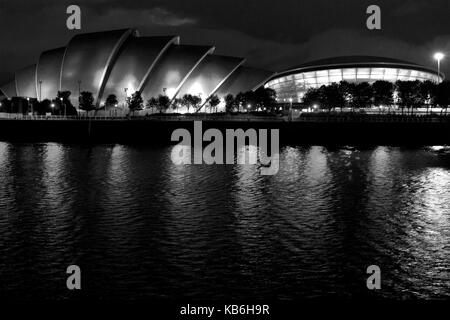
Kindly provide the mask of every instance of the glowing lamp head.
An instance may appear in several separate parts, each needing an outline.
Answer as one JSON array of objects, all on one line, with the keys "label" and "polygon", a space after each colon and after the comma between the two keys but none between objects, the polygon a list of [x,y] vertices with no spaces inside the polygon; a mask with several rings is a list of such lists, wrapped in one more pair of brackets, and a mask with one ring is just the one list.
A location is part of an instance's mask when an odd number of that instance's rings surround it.
[{"label": "glowing lamp head", "polygon": [[434,54],[434,59],[438,61],[442,60],[445,56],[443,53],[439,52],[438,52]]}]

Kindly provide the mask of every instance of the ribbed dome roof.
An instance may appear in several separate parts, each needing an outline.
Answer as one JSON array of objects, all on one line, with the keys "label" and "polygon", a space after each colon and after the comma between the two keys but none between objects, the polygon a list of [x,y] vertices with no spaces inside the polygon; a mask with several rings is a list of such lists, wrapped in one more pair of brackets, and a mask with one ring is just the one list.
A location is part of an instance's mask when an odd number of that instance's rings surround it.
[{"label": "ribbed dome roof", "polygon": [[397,59],[383,57],[369,56],[340,56],[338,57],[333,57],[311,61],[286,69],[275,74],[271,79],[274,79],[278,77],[298,73],[336,68],[367,67],[387,67],[412,69],[426,72],[434,74],[437,74],[436,70],[414,63]]}]

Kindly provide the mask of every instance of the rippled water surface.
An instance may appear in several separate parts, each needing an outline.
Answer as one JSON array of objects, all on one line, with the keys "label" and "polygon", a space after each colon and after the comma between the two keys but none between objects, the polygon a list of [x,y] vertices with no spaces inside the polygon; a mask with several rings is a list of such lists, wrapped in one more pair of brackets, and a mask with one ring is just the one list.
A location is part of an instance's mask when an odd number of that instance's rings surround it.
[{"label": "rippled water surface", "polygon": [[[450,157],[419,149],[380,147],[365,149],[331,149],[323,147],[283,147],[279,173],[274,176],[261,176],[256,166],[230,165],[221,166],[195,165],[175,166],[170,159],[171,147],[111,145],[19,144],[0,142],[0,296],[11,298],[70,298],[72,294],[65,287],[67,265],[76,264],[82,268],[82,296],[89,298],[116,298],[133,299],[166,297],[219,299],[236,298],[292,299],[314,297],[358,297],[372,295],[391,298],[450,298]],[[382,289],[374,293],[366,289],[366,267],[374,264],[380,266],[382,273]]]}]

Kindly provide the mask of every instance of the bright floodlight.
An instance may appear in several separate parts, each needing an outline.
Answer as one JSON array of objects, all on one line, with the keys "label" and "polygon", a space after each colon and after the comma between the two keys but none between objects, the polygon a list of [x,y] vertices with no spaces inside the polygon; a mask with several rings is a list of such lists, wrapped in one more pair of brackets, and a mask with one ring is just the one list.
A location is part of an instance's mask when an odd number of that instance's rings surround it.
[{"label": "bright floodlight", "polygon": [[434,59],[439,61],[443,59],[444,58],[444,54],[440,52],[438,52],[434,54]]}]

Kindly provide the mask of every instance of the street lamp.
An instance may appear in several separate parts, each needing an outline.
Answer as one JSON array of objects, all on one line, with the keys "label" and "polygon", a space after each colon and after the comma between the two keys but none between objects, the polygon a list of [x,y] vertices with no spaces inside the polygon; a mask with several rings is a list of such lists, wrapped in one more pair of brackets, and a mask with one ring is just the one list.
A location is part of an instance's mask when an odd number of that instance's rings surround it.
[{"label": "street lamp", "polygon": [[437,83],[439,83],[440,77],[440,64],[441,60],[446,56],[441,52],[438,52],[434,54],[434,59],[437,60],[438,72],[437,79]]},{"label": "street lamp", "polygon": [[289,119],[292,120],[292,107],[293,99],[291,98],[289,98],[290,105],[289,112]]},{"label": "street lamp", "polygon": [[127,95],[128,88],[124,88],[125,96],[124,108],[125,108],[127,101],[128,96]]},{"label": "street lamp", "polygon": [[[78,85],[78,91],[79,95],[78,97],[78,101],[80,101],[81,93],[81,82],[83,81],[79,80],[77,81]],[[80,105],[78,105],[78,112],[80,109]]]},{"label": "street lamp", "polygon": [[66,118],[66,106],[64,102],[63,103],[63,98],[61,97],[60,99],[61,103],[64,107],[64,115]]}]

